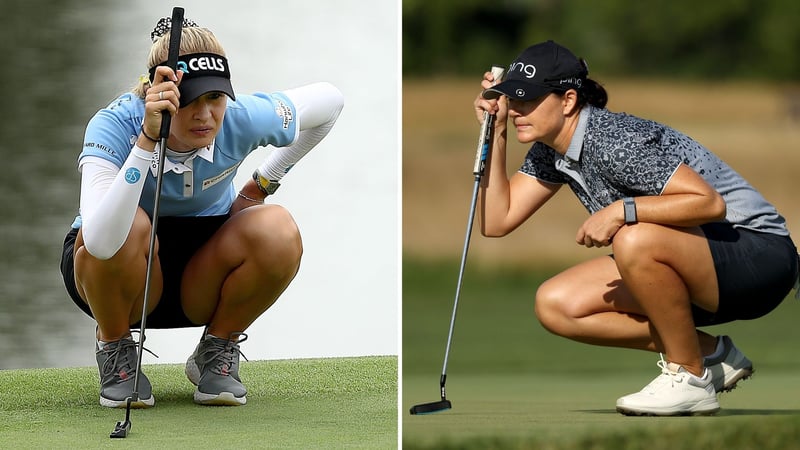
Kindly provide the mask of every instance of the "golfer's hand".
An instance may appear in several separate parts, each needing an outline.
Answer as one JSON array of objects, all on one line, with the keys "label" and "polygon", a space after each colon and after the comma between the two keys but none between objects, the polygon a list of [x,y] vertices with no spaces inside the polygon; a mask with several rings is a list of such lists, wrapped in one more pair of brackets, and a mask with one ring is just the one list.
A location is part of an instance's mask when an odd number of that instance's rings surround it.
[{"label": "golfer's hand", "polygon": [[[498,125],[505,126],[507,117],[507,100],[504,95],[497,99],[490,100],[484,99],[480,92],[474,102],[474,108],[478,122],[482,125],[484,118],[484,111],[496,116],[495,123],[496,128]],[[492,86],[496,83],[491,72],[485,72],[483,81],[481,82],[482,91]]]},{"label": "golfer's hand", "polygon": [[622,202],[615,202],[610,205],[598,211],[587,219],[578,230],[576,237],[576,243],[589,247],[605,247],[610,245],[614,236],[624,223],[624,210],[620,204]]},{"label": "golfer's hand", "polygon": [[159,139],[163,111],[167,111],[172,115],[177,114],[180,106],[180,94],[178,86],[183,76],[183,71],[175,72],[167,66],[158,66],[156,70],[153,82],[146,92],[145,101],[145,114],[143,128],[148,137]]}]

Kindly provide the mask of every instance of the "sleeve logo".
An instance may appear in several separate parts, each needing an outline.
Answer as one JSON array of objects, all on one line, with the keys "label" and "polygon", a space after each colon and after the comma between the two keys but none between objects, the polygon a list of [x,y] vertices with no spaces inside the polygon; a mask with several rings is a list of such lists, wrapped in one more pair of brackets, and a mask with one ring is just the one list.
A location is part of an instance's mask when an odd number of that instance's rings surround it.
[{"label": "sleeve logo", "polygon": [[290,124],[293,120],[293,115],[291,107],[282,101],[278,100],[278,104],[275,108],[275,111],[278,116],[282,118],[282,125],[283,129],[288,129]]},{"label": "sleeve logo", "polygon": [[141,178],[141,172],[136,167],[132,167],[127,169],[124,175],[126,182],[130,184],[134,184],[138,182]]}]

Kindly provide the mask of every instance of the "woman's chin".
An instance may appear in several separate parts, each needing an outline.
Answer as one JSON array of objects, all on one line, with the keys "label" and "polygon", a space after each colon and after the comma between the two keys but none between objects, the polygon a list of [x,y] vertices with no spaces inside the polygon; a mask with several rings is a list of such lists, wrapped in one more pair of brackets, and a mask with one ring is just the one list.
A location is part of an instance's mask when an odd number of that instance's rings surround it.
[{"label": "woman's chin", "polygon": [[181,152],[182,151],[188,151],[209,146],[213,141],[213,137],[212,139],[204,138],[195,138],[193,139],[185,139],[181,141],[181,148],[177,149],[170,148],[173,150]]},{"label": "woman's chin", "polygon": [[536,137],[532,135],[532,134],[528,132],[523,130],[524,131],[517,130],[517,141],[523,144],[527,144],[532,143],[536,141]]}]

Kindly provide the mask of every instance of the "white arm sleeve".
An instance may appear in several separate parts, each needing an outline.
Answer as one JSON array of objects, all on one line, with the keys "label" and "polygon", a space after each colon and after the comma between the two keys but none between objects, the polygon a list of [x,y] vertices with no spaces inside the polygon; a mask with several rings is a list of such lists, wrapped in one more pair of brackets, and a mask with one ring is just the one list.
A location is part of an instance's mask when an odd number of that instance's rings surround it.
[{"label": "white arm sleeve", "polygon": [[96,157],[86,157],[81,162],[81,185],[80,210],[82,221],[81,227],[86,250],[97,259],[109,259],[120,249],[127,238],[138,206],[146,175],[149,169],[153,153],[134,146],[122,169],[103,159]]},{"label": "white arm sleeve", "polygon": [[278,181],[304,156],[326,136],[336,121],[344,105],[344,99],[342,94],[333,84],[322,82],[284,91],[285,95],[292,101],[296,108],[299,127],[299,134],[297,140],[290,146],[279,148],[270,153],[264,162],[257,170],[265,178],[271,181]]}]

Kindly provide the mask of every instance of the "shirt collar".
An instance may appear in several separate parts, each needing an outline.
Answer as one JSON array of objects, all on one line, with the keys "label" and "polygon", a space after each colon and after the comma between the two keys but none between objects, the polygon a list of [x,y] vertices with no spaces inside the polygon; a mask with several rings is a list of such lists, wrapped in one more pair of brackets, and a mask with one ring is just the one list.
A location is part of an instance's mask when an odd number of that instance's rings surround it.
[{"label": "shirt collar", "polygon": [[[185,161],[181,163],[172,161],[168,158],[164,158],[164,173],[169,172],[182,173],[188,170],[191,170],[192,164],[191,162],[194,158],[199,157],[213,164],[214,149],[215,147],[215,139],[207,146],[199,149]],[[151,166],[151,170],[154,176],[157,176],[157,163]],[[157,161],[157,153],[154,153],[154,161]],[[157,147],[161,144],[159,143]]]},{"label": "shirt collar", "polygon": [[197,156],[213,164],[214,149],[215,145],[215,139],[207,146],[198,150],[195,156]]},{"label": "shirt collar", "polygon": [[576,162],[580,160],[586,128],[588,123],[589,116],[591,115],[592,106],[587,104],[580,112],[577,126],[573,134],[571,141],[565,154],[565,156],[568,160]]}]

